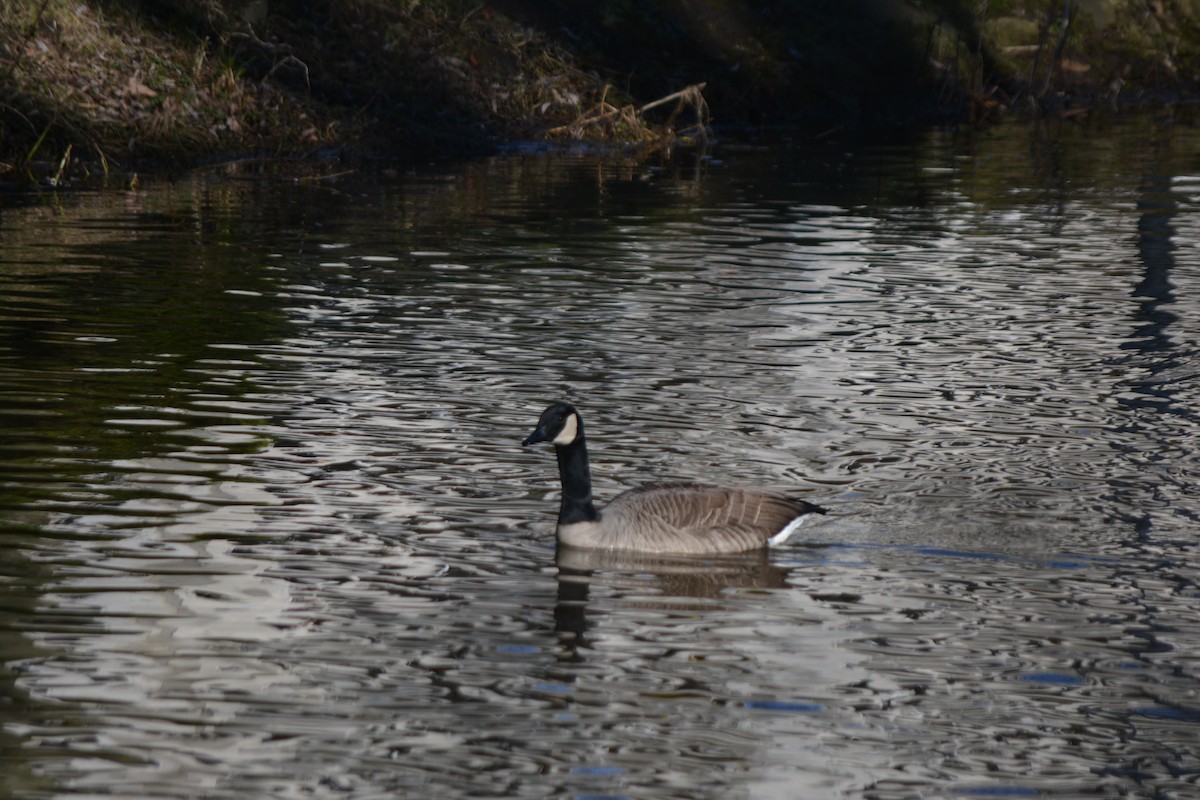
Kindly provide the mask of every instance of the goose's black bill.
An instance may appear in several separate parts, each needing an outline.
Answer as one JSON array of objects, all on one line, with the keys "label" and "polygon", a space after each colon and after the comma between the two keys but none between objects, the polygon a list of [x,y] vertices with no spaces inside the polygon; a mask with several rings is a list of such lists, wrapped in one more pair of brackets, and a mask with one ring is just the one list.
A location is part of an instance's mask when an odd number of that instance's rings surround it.
[{"label": "goose's black bill", "polygon": [[543,428],[540,426],[533,432],[527,438],[523,440],[522,445],[527,446],[543,442],[549,440]]}]

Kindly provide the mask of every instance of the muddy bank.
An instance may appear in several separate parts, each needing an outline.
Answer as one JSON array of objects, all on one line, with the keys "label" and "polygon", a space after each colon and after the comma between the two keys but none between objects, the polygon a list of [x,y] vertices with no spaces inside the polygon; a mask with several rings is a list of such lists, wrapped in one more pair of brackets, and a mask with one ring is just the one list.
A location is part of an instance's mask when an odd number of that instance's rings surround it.
[{"label": "muddy bank", "polygon": [[[969,2],[869,0],[848,4],[658,0],[652,3],[504,0],[486,4],[448,0],[0,0],[0,169],[6,181],[35,175],[40,180],[188,165],[237,156],[380,156],[414,163],[481,152],[503,141],[582,138],[642,143],[706,125],[793,124],[810,128],[895,126],[938,120],[970,120],[1005,114],[1079,114],[1093,107],[1190,99],[1200,83],[1200,0],[1149,3],[1124,0],[1052,0],[1031,4],[991,3],[985,13]],[[645,108],[653,100],[701,83],[703,94]]]}]

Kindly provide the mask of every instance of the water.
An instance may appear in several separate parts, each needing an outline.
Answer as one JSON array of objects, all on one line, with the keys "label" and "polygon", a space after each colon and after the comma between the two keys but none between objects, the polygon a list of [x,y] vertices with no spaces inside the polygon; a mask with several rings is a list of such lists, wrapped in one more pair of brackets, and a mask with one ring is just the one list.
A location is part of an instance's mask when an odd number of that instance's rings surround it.
[{"label": "water", "polygon": [[[0,795],[17,798],[469,797],[684,798],[1196,797],[1200,792],[1200,627],[1196,291],[1200,283],[1200,135],[1187,124],[1128,122],[931,135],[884,147],[832,141],[724,147],[713,162],[652,163],[523,153],[419,177],[359,172],[325,180],[212,175],[120,193],[6,197],[0,221]],[[658,561],[553,549],[556,480],[552,453],[518,446],[549,400],[574,399],[588,420],[599,498],[648,480],[690,478],[788,488],[831,509],[797,544],[764,556]]]}]

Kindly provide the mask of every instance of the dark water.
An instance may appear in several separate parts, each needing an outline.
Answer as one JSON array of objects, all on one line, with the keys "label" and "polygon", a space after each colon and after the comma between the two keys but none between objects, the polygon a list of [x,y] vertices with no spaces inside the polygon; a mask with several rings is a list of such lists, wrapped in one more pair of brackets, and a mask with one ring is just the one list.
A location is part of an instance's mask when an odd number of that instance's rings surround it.
[{"label": "dark water", "polygon": [[[5,198],[0,232],[0,796],[171,798],[480,797],[683,798],[1200,797],[1200,556],[1197,551],[1200,133],[1188,124],[1139,121],[924,136],[885,148],[830,141],[721,148],[712,162],[645,163],[520,154],[417,178],[357,173],[326,180],[205,176],[130,192]],[[548,400],[575,399],[588,419],[599,496],[653,479],[694,478],[788,488],[831,509],[797,544],[762,557],[651,562],[553,550],[554,456],[518,447]]]}]

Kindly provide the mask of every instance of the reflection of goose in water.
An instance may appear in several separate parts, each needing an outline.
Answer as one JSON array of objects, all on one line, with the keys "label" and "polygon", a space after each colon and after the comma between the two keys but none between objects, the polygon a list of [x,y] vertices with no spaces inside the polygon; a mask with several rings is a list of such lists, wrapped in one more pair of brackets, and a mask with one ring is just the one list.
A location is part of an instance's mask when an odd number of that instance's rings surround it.
[{"label": "reflection of goose in water", "polygon": [[[576,647],[582,643],[586,626],[585,614],[591,585],[603,585],[614,589],[634,591],[638,599],[623,600],[619,605],[665,609],[713,608],[711,601],[727,589],[761,588],[766,589],[785,587],[789,569],[771,564],[766,550],[720,555],[699,559],[689,556],[654,555],[624,551],[574,547],[560,543],[555,554],[558,571],[558,593],[555,611],[555,627],[567,646],[572,658],[577,657]],[[647,596],[646,591],[658,596]]]},{"label": "reflection of goose in water", "polygon": [[600,512],[594,507],[583,423],[577,410],[569,404],[556,403],[544,411],[534,432],[522,444],[527,445],[548,441],[555,445],[562,487],[562,497],[557,529],[558,543],[572,546],[652,553],[707,554],[743,552],[785,543],[810,515],[827,513],[823,509],[808,502],[765,491],[694,483],[651,484],[622,493]]},{"label": "reflection of goose in water", "polygon": [[605,550],[559,545],[555,558],[561,580],[592,581],[596,573],[604,574],[603,582],[611,586],[653,588],[667,598],[710,598],[719,596],[722,591],[733,588],[779,588],[785,585],[788,569],[771,564],[765,549],[749,552],[697,559],[689,556],[650,555],[625,551]]}]

